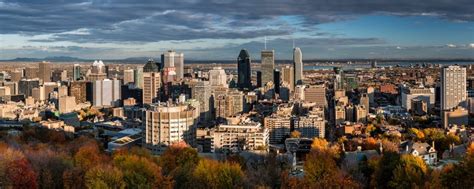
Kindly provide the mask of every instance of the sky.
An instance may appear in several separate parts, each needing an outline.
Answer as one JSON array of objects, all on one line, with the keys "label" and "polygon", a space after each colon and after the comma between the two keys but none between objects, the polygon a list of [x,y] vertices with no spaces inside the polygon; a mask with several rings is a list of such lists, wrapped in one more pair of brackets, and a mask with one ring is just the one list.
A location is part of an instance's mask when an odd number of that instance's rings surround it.
[{"label": "sky", "polygon": [[11,59],[19,57],[40,58],[55,56],[67,56],[91,59],[119,59],[131,57],[158,57],[163,52],[169,49],[184,52],[185,59],[204,60],[235,60],[242,48],[248,49],[252,59],[260,59],[260,51],[264,49],[266,40],[267,49],[274,49],[277,59],[291,59],[293,44],[301,48],[304,59],[335,59],[358,58],[379,59],[474,58],[474,0],[426,0],[422,1],[406,0],[237,0],[52,0],[0,0],[0,59]]}]

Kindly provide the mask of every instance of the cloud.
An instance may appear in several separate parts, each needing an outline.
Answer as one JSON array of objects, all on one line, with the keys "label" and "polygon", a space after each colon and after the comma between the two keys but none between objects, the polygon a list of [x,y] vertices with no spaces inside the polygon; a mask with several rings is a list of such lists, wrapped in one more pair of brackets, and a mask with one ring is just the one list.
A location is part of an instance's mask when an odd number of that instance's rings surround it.
[{"label": "cloud", "polygon": [[351,19],[360,15],[373,14],[383,14],[405,16],[430,16],[459,21],[474,21],[474,4],[469,0],[459,0],[455,1],[435,0],[421,3],[410,0],[401,0],[397,1],[387,0],[361,0],[357,1],[349,0],[330,1],[322,0],[261,0],[257,1],[243,0],[187,0],[169,1],[139,0],[110,0],[106,1],[60,0],[43,1],[31,0],[8,0],[0,2],[0,34],[16,34],[29,35],[52,34],[50,39],[33,40],[37,42],[72,41],[77,42],[153,42],[171,40],[211,39],[241,39],[268,36],[283,36],[298,32],[315,32],[317,24]]},{"label": "cloud", "polygon": [[474,43],[471,43],[467,45],[469,46],[467,47],[474,48]]},{"label": "cloud", "polygon": [[456,48],[457,46],[453,44],[447,44],[446,46],[449,48]]}]

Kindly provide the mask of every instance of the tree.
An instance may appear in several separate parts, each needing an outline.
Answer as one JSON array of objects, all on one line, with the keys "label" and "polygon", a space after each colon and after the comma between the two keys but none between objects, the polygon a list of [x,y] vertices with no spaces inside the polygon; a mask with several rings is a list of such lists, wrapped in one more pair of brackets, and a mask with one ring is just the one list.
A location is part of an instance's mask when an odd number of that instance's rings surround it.
[{"label": "tree", "polygon": [[21,158],[13,161],[8,165],[6,171],[9,184],[10,185],[14,188],[29,188],[33,189],[38,188],[37,181],[36,183],[37,175],[34,171],[29,163],[25,158]]},{"label": "tree", "polygon": [[161,168],[154,162],[149,160],[144,157],[139,156],[129,154],[131,155],[116,155],[113,161],[115,166],[119,168],[123,173],[123,179],[129,187],[144,188],[172,188],[173,186],[171,179],[162,175]]},{"label": "tree", "polygon": [[188,188],[189,180],[194,169],[199,162],[199,158],[196,150],[188,147],[178,146],[171,146],[159,157],[159,164],[162,168],[163,174],[174,178],[176,184],[176,188]]},{"label": "tree", "polygon": [[125,183],[123,180],[123,176],[122,172],[118,169],[109,165],[99,165],[87,171],[85,175],[85,184],[87,188],[102,189],[106,189],[110,188],[121,189],[125,188]]},{"label": "tree", "polygon": [[393,180],[388,184],[393,188],[421,188],[424,186],[427,176],[428,168],[424,161],[419,157],[414,156],[410,154],[403,154],[400,159],[400,163],[398,164],[393,172]]},{"label": "tree", "polygon": [[357,187],[358,185],[346,174],[338,167],[334,158],[332,154],[328,151],[322,151],[312,150],[307,156],[304,166],[305,173],[304,174],[304,181],[305,185],[309,188],[338,188],[343,186],[350,187]]},{"label": "tree", "polygon": [[301,133],[299,131],[295,130],[296,131],[292,131],[290,134],[290,138],[300,138],[301,137]]},{"label": "tree", "polygon": [[95,144],[89,144],[91,145],[86,145],[79,148],[78,152],[74,155],[74,160],[76,165],[86,170],[87,170],[97,165],[103,163],[106,158],[99,149],[99,147]]},{"label": "tree", "polygon": [[371,179],[371,187],[380,188],[389,188],[389,183],[392,179],[395,168],[399,165],[400,160],[400,156],[397,152],[389,151],[385,151],[385,149],[382,158],[378,161],[376,162],[378,163],[374,168],[374,173]]},{"label": "tree", "polygon": [[227,162],[221,163],[217,161],[208,159],[201,159],[196,167],[193,172],[193,184],[194,188],[209,188],[213,189],[226,188],[242,188],[244,185],[244,174],[239,165],[234,163]]}]

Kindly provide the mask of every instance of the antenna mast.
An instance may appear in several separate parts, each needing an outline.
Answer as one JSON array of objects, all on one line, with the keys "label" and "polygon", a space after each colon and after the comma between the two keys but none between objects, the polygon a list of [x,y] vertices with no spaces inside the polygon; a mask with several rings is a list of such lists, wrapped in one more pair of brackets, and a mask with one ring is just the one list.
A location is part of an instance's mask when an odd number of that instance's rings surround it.
[{"label": "antenna mast", "polygon": [[264,41],[265,51],[267,48],[267,40],[265,35]]}]

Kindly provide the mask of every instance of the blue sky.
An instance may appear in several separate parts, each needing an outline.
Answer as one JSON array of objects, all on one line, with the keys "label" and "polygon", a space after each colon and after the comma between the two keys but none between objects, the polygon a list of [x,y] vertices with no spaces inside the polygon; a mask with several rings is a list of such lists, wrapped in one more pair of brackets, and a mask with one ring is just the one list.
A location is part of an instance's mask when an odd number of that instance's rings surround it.
[{"label": "blue sky", "polygon": [[256,1],[244,0],[179,0],[175,1],[161,0],[157,1],[149,0],[51,0],[47,1],[29,0],[0,0],[0,59],[10,59],[18,57],[29,57],[40,58],[50,56],[69,56],[94,59],[117,59],[131,57],[157,57],[161,52],[170,49],[184,52],[187,59],[197,59],[204,60],[217,59],[234,60],[242,47],[248,49],[253,59],[259,59],[259,53],[263,48],[266,35],[268,48],[276,49],[276,59],[291,59],[292,46],[293,42],[302,49],[304,59],[374,58],[378,59],[387,58],[474,58],[474,2],[467,0],[446,1],[442,0],[429,0],[422,3],[409,0],[394,1],[390,0],[339,0],[335,1],[317,0],[260,0]]}]

